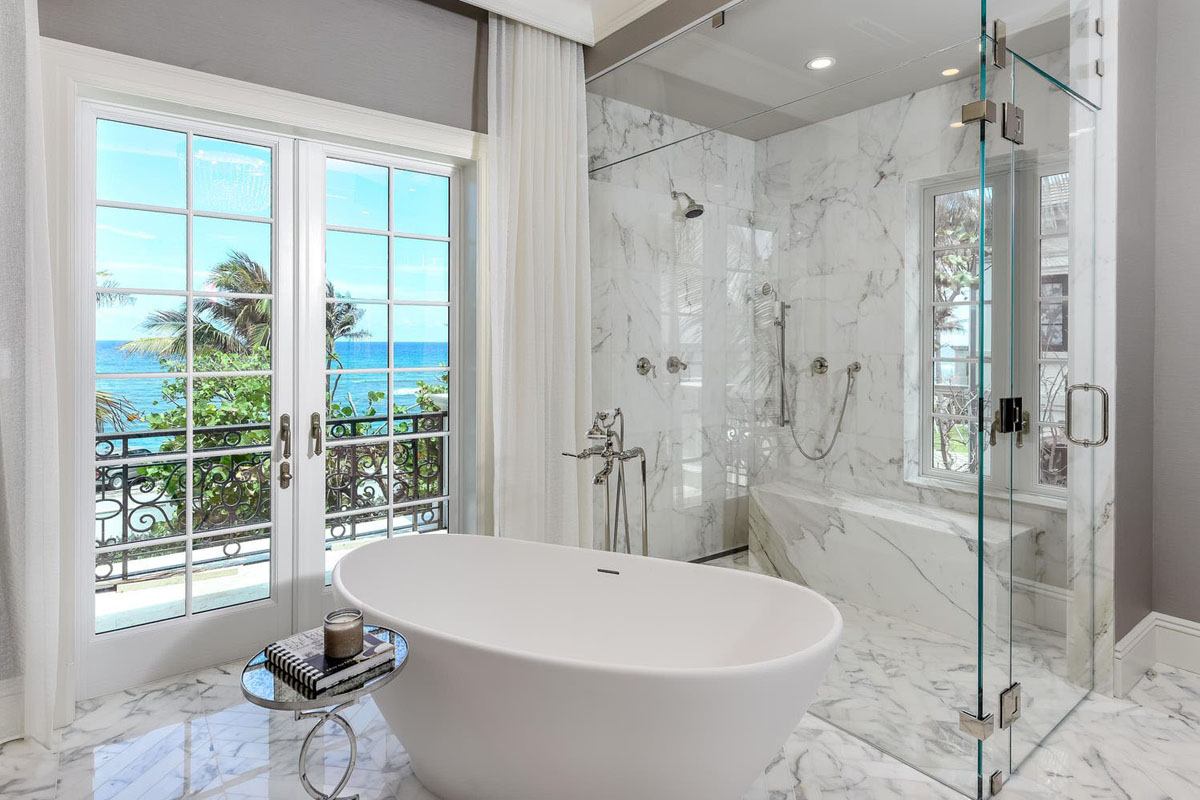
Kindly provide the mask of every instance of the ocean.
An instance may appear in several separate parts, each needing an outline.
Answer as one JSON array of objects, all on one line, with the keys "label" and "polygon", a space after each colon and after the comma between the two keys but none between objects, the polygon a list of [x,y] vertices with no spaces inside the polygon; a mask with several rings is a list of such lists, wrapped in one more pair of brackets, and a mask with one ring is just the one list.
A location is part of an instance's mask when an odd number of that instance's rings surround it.
[{"label": "ocean", "polygon": [[[120,351],[121,341],[97,341],[96,346],[97,389],[122,396],[143,416],[166,408],[162,401],[162,379],[126,379],[101,377],[113,373],[157,373],[163,371],[156,358],[128,355]],[[415,405],[417,380],[434,383],[445,369],[439,366],[448,363],[448,345],[444,342],[398,342],[393,344],[395,368],[429,368],[418,371],[395,373],[395,404],[402,407]],[[387,390],[387,373],[368,374],[344,374],[337,380],[334,401],[339,405],[350,405],[365,411],[368,392]],[[351,341],[338,343],[337,350],[343,369],[387,369],[387,343],[378,341]],[[149,425],[139,419],[125,425],[128,431],[147,430]],[[384,412],[387,405],[380,403],[375,406],[377,412]],[[170,379],[173,374],[164,372],[163,379]]]}]

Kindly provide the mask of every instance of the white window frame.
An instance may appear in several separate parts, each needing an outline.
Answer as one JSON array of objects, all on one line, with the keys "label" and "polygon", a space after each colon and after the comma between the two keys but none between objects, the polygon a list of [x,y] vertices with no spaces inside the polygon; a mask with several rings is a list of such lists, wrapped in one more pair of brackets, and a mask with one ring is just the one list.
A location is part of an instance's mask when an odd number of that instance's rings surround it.
[{"label": "white window frame", "polygon": [[[307,141],[298,142],[298,167],[300,176],[298,229],[301,233],[300,282],[303,288],[298,296],[305,319],[324,320],[327,301],[325,290],[325,239],[327,234],[325,176],[327,158],[331,158],[387,167],[389,171],[388,229],[369,233],[404,239],[393,230],[394,169],[447,176],[450,180],[449,303],[403,303],[399,305],[449,305],[448,390],[450,401],[448,430],[437,434],[396,436],[392,432],[390,399],[388,403],[389,435],[379,438],[324,441],[324,448],[351,443],[387,443],[390,458],[392,443],[406,439],[441,438],[446,442],[443,471],[449,491],[443,496],[399,505],[416,506],[436,502],[447,502],[447,530],[463,531],[463,518],[459,442],[464,415],[459,397],[463,367],[460,341],[465,334],[460,307],[465,299],[462,276],[464,229],[462,171],[452,163],[402,157],[377,150]],[[299,628],[315,625],[334,606],[332,587],[325,585],[325,457],[315,455],[307,435],[311,413],[320,413],[323,433],[326,429],[325,370],[298,369],[302,431],[306,437],[297,457],[298,468],[309,485],[322,485],[322,491],[305,493],[300,499],[300,520],[319,521],[319,530],[309,531],[299,553],[300,580],[305,583],[299,602]],[[314,325],[301,332],[303,353],[325,352],[324,327]],[[381,506],[348,511],[337,516],[354,516],[396,507],[390,502]],[[388,284],[392,285],[394,261],[389,243]],[[393,306],[389,301],[388,327],[391,331]],[[389,336],[389,374],[393,350]],[[389,513],[388,528],[391,537],[391,517]]]},{"label": "white window frame", "polygon": [[[292,580],[280,569],[293,563],[293,506],[278,486],[279,443],[273,434],[270,439],[271,522],[212,531],[210,535],[266,528],[271,530],[270,571],[271,593],[268,598],[194,613],[190,581],[185,581],[184,615],[101,633],[95,632],[95,560],[99,551],[95,541],[94,503],[81,515],[79,531],[92,533],[79,548],[80,587],[87,587],[76,617],[92,669],[103,675],[126,675],[143,670],[147,649],[162,650],[169,675],[190,666],[187,641],[222,641],[227,649],[238,653],[288,631],[292,618]],[[95,297],[100,288],[94,280],[96,208],[121,207],[186,215],[190,231],[193,216],[207,216],[190,208],[170,209],[97,200],[95,186],[97,121],[102,119],[185,132],[190,166],[192,137],[198,135],[266,147],[272,152],[272,218],[259,220],[272,223],[272,324],[276,333],[293,330],[295,309],[280,299],[292,295],[292,271],[280,267],[293,261],[294,221],[292,194],[293,141],[289,138],[110,103],[80,99],[78,109],[81,166],[75,200],[80,260],[77,268],[91,284],[90,302],[77,309],[77,324],[85,331],[89,346],[76,350],[75,373],[80,376],[78,406],[87,417],[95,414]],[[287,375],[294,360],[293,343],[284,336],[274,336],[272,350],[272,397],[271,432],[275,432],[278,415],[294,405],[293,385],[279,378]],[[100,466],[181,461],[190,466],[194,461],[242,451],[215,450],[166,456],[138,456],[108,462],[84,456],[75,466],[82,481],[94,485],[93,469]],[[210,534],[191,531],[192,481],[185,480],[185,505],[189,523],[183,534],[142,542],[141,547],[202,540]],[[194,297],[204,294],[194,289],[192,249],[188,248],[185,290],[136,289],[131,294],[183,297],[190,306]],[[121,373],[113,376],[159,378],[191,376],[191,369],[180,373]],[[192,169],[187,169],[187,196],[192,197]],[[221,378],[262,373],[220,372]],[[192,573],[191,549],[185,557],[185,571]],[[116,549],[137,549],[137,545],[119,545]],[[87,441],[94,443],[94,430]]]},{"label": "white window frame", "polygon": [[[94,281],[88,253],[91,234],[80,219],[80,176],[95,175],[79,129],[87,124],[81,101],[102,102],[142,112],[173,114],[197,122],[337,145],[364,147],[400,156],[434,158],[456,166],[462,173],[461,204],[472,212],[461,220],[460,248],[473,285],[469,304],[458,303],[466,315],[487,302],[486,252],[478,243],[488,220],[485,185],[486,135],[289,92],[64,42],[42,38],[42,47],[53,272],[58,289],[56,324],[62,398],[60,454],[64,464],[63,607],[65,685],[74,687],[77,697],[86,698],[189,670],[181,654],[197,650],[160,639],[152,652],[139,652],[126,671],[115,670],[97,660],[91,649],[92,562],[89,542],[94,523],[94,489],[91,485],[94,433],[92,398]],[[461,469],[458,483],[465,496],[475,495],[470,508],[459,504],[464,532],[487,532],[490,505],[487,451],[479,437],[486,432],[486,418],[463,425],[453,458],[473,469]],[[471,385],[460,389],[459,411],[486,414],[486,377],[476,382],[472,375]],[[238,643],[202,654],[211,664],[246,654]],[[479,330],[468,340],[458,336],[463,352],[473,355],[486,347],[486,331]],[[486,375],[486,363],[476,367]]]},{"label": "white window frame", "polygon": [[[1039,483],[1040,391],[1039,387],[1040,343],[1040,189],[1042,177],[1070,172],[1065,161],[1054,160],[1041,163],[1020,163],[1010,172],[1008,165],[989,170],[985,185],[992,190],[991,283],[990,315],[986,321],[991,327],[991,411],[996,410],[999,397],[1016,395],[1024,398],[1024,409],[1030,413],[1030,431],[1020,449],[1012,446],[1007,435],[995,447],[985,446],[982,462],[986,469],[984,492],[1013,490],[1020,498],[1056,507],[1066,504],[1067,488]],[[978,490],[979,479],[976,473],[958,473],[935,466],[930,444],[933,436],[933,340],[932,313],[934,196],[980,188],[978,174],[929,181],[921,187],[919,346],[921,373],[919,442],[909,444],[920,449],[918,482],[971,491]],[[1017,193],[1016,213],[1023,216],[1014,226],[1010,214],[1009,191]],[[1019,280],[1009,281],[1010,264],[1015,261]],[[1013,308],[1016,312],[1015,324],[1009,324]],[[997,382],[1011,377],[1012,386]],[[1015,247],[1013,260],[1008,257],[1010,249]],[[1014,304],[1013,290],[1020,292]],[[1015,231],[1016,242],[1008,242]]]}]

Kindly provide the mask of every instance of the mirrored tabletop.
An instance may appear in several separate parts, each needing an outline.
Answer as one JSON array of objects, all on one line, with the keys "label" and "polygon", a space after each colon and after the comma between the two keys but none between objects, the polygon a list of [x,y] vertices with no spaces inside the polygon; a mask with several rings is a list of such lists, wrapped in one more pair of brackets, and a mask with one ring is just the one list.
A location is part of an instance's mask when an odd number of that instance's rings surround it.
[{"label": "mirrored tabletop", "polygon": [[276,710],[301,711],[338,706],[358,699],[390,682],[404,667],[408,654],[408,643],[400,633],[384,627],[367,625],[364,630],[392,643],[394,647],[392,660],[361,675],[317,693],[305,693],[270,669],[267,663],[265,649],[258,652],[244,667],[241,679],[242,691],[247,700],[260,706]]}]

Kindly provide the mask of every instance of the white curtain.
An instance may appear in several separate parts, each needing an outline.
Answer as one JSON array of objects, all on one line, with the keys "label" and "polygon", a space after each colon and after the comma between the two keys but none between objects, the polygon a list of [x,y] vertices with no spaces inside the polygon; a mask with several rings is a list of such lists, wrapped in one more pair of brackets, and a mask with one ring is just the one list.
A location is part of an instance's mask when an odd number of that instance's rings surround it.
[{"label": "white curtain", "polygon": [[0,740],[24,736],[49,745],[53,728],[58,667],[59,605],[59,480],[56,379],[38,24],[36,0],[0,0],[0,327],[0,617]]},{"label": "white curtain", "polygon": [[489,96],[487,178],[489,213],[490,320],[494,531],[501,536],[591,547],[591,504],[584,466],[561,455],[578,449],[589,424],[591,403],[590,284],[584,71],[582,46],[554,35],[492,14],[489,24]]}]

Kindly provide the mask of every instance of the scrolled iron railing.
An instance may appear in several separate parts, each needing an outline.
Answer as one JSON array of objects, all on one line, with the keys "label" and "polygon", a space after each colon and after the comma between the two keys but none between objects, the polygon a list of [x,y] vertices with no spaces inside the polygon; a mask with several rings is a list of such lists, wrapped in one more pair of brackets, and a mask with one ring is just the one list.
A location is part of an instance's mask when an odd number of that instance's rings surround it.
[{"label": "scrolled iron railing", "polygon": [[[163,558],[181,547],[177,539],[154,545],[154,540],[180,536],[187,532],[187,470],[182,451],[170,449],[186,436],[185,428],[97,433],[95,447],[96,546],[101,549],[139,543],[135,557],[127,550],[101,550],[97,557],[97,579],[107,582],[135,580],[146,575],[160,577],[183,569],[163,564]],[[326,425],[329,445],[326,451],[326,503],[328,512],[368,509],[441,497],[447,493],[444,438],[418,436],[446,432],[447,411],[395,415],[390,419],[395,435],[419,437],[390,442],[370,442],[357,439],[386,434],[389,421],[386,415],[328,420]],[[192,530],[196,535],[269,522],[271,454],[260,450],[203,457],[203,451],[262,447],[270,442],[271,430],[269,424],[247,424],[193,429]],[[405,511],[419,530],[441,513],[422,504]],[[240,539],[229,541],[234,550],[223,558],[235,558],[241,549]],[[246,558],[267,558],[268,554],[250,555]]]}]

